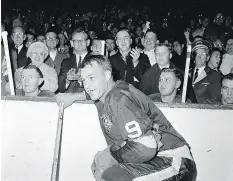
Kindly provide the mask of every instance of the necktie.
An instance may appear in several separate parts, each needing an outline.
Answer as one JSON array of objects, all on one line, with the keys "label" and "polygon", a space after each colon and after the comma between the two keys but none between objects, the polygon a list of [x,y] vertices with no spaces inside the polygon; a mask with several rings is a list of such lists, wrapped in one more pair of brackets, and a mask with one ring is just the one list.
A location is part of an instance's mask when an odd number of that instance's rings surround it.
[{"label": "necktie", "polygon": [[196,69],[194,76],[193,83],[195,81],[198,76],[198,70],[200,69]]},{"label": "necktie", "polygon": [[81,59],[82,61],[81,56],[79,56],[79,59],[78,68],[82,67],[81,66]]}]

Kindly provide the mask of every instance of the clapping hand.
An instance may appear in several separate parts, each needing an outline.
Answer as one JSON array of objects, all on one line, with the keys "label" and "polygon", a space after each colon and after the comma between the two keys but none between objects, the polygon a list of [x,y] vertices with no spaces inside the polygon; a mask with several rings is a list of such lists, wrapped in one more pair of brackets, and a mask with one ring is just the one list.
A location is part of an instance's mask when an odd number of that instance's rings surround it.
[{"label": "clapping hand", "polygon": [[133,60],[134,65],[138,63],[140,61],[138,60],[140,56],[140,48],[139,50],[136,46],[135,50],[134,47],[130,52],[130,54],[133,59],[132,62]]}]

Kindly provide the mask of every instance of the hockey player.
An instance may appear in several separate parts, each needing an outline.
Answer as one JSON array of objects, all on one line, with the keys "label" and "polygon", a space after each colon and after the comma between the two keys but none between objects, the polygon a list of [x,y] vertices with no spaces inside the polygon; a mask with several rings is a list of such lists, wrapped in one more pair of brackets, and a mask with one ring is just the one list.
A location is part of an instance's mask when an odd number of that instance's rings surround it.
[{"label": "hockey player", "polygon": [[97,153],[92,164],[92,171],[97,181],[186,181],[191,181],[195,180],[196,174],[196,166],[191,154],[189,145],[185,140],[173,127],[163,114],[147,96],[129,84],[124,81],[120,81],[114,82],[112,75],[112,68],[107,58],[100,55],[92,55],[84,60],[81,67],[81,75],[85,91],[96,104],[98,111],[101,128],[106,139],[108,147],[104,150]]}]

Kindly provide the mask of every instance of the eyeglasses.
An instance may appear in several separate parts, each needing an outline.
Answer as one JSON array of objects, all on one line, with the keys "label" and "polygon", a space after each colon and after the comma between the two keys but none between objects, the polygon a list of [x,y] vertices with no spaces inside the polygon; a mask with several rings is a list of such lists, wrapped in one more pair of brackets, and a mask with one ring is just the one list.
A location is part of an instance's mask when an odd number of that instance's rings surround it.
[{"label": "eyeglasses", "polygon": [[44,52],[31,52],[33,56],[37,56],[37,55],[41,57],[45,56],[47,54]]},{"label": "eyeglasses", "polygon": [[204,57],[208,54],[206,53],[196,53],[196,56],[199,57]]},{"label": "eyeglasses", "polygon": [[17,36],[22,38],[24,35],[23,33],[14,33],[13,36]]},{"label": "eyeglasses", "polygon": [[80,40],[71,40],[75,43],[85,43],[87,39],[82,39]]}]

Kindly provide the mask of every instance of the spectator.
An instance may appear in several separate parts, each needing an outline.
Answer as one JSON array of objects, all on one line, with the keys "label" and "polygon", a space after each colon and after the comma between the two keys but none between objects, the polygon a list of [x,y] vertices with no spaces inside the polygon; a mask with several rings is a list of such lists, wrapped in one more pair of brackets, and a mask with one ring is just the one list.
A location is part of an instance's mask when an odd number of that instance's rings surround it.
[{"label": "spectator", "polygon": [[[176,103],[181,103],[182,99],[181,95],[178,95],[178,90],[181,86],[183,81],[183,77],[181,72],[179,70],[175,69],[164,68],[161,73],[160,75],[159,84],[159,92],[161,93],[158,93],[150,95],[149,96],[153,101],[157,102]],[[188,99],[187,98],[187,102],[191,103],[192,102]]]},{"label": "spectator", "polygon": [[151,67],[152,66],[156,63],[155,52],[155,47],[158,42],[157,37],[157,36],[156,32],[152,30],[148,30],[145,35],[142,41],[142,44],[144,48],[143,53],[147,55],[149,59],[150,63]]},{"label": "spectator", "polygon": [[[29,48],[28,49],[27,54],[26,56],[31,60],[32,64],[38,67],[41,71],[43,75],[44,82],[41,88],[41,90],[48,90],[52,92],[54,92],[57,90],[58,86],[58,79],[57,74],[55,69],[45,64],[44,61],[48,55],[48,49],[45,44],[44,44],[40,42],[36,42],[32,44],[31,44]],[[17,89],[22,89],[21,77],[22,73],[23,67],[20,67],[15,73],[15,84]]]},{"label": "spectator", "polygon": [[105,44],[106,42],[106,49],[108,57],[115,55],[117,53],[115,41],[114,37],[110,34],[109,33],[106,37]]},{"label": "spectator", "polygon": [[131,48],[132,40],[130,35],[127,29],[122,29],[117,33],[116,38],[116,43],[119,49],[119,52],[109,58],[113,69],[113,76],[114,80],[124,80],[129,83],[134,85],[135,87],[139,87],[139,82],[140,82],[143,75],[148,68],[150,68],[150,65],[148,57],[144,54],[140,53],[140,51],[136,48],[137,49]]},{"label": "spectator", "polygon": [[59,52],[68,54],[69,52],[69,48],[68,43],[66,37],[63,33],[59,33],[58,35],[59,39],[59,45],[58,50]]},{"label": "spectator", "polygon": [[204,103],[208,99],[213,102],[214,102],[219,99],[221,86],[220,81],[221,77],[220,73],[213,70],[207,66],[206,65],[207,62],[209,58],[209,50],[211,46],[209,42],[204,40],[199,40],[192,43],[192,52],[194,52],[195,62],[195,67],[193,72],[192,73],[193,87],[197,100],[198,103]]},{"label": "spectator", "polygon": [[59,92],[63,93],[64,92],[73,92],[71,93],[78,92],[81,88],[82,90],[82,84],[80,81],[78,71],[82,61],[83,61],[85,57],[89,55],[87,48],[90,44],[90,40],[88,39],[88,35],[81,29],[76,29],[72,35],[72,38],[70,42],[72,47],[73,47],[73,51],[74,55],[73,55],[69,58],[64,59],[61,65],[60,73],[58,78],[59,80]]},{"label": "spectator", "polygon": [[92,52],[90,53],[93,55],[104,55],[104,47],[102,46],[102,42],[103,40],[98,39],[94,39],[93,41],[92,39],[92,44],[90,49],[91,49]]},{"label": "spectator", "polygon": [[44,35],[38,35],[36,40],[37,42],[41,42],[45,44],[46,44],[46,40],[45,42],[46,39]]},{"label": "spectator", "polygon": [[[169,46],[169,45],[161,43],[162,44],[158,44],[155,49],[155,52],[157,63],[147,70],[145,74],[143,75],[140,86],[141,91],[145,93],[147,95],[158,93],[159,93],[159,80],[162,69],[166,68],[175,69],[179,69],[169,60],[172,58],[171,49]],[[187,98],[188,98],[194,103],[196,103],[196,100],[195,95],[193,91],[191,83],[188,83],[187,92]]]},{"label": "spectator", "polygon": [[220,49],[218,48],[214,48],[211,50],[210,57],[208,63],[208,67],[209,67],[214,70],[219,71],[219,68],[221,64],[221,60],[222,54]]},{"label": "spectator", "polygon": [[57,75],[59,75],[62,61],[70,56],[67,55],[69,54],[62,53],[57,50],[57,46],[59,41],[56,33],[55,30],[51,29],[50,28],[46,34],[46,44],[48,48],[49,54],[49,56],[45,59],[44,63],[55,69],[57,73]]},{"label": "spectator", "polygon": [[230,73],[230,72],[233,67],[233,38],[231,38],[227,40],[226,49],[225,47],[226,52],[223,56],[222,63],[220,67],[220,70],[223,75],[225,75],[229,73]]},{"label": "spectator", "polygon": [[230,73],[222,77],[221,84],[222,84],[221,87],[221,103],[224,105],[233,105],[233,73]]},{"label": "spectator", "polygon": [[52,97],[56,95],[52,92],[48,90],[40,90],[40,86],[42,85],[43,81],[43,75],[39,68],[37,66],[30,64],[24,67],[22,71],[22,75],[21,79],[22,89],[21,91],[16,91],[16,95],[21,95],[35,97]]},{"label": "spectator", "polygon": [[28,62],[28,60],[26,56],[27,50],[27,48],[23,43],[26,38],[25,32],[23,28],[17,26],[12,30],[12,34],[11,39],[12,37],[14,45],[15,46],[11,47],[11,57],[13,64],[13,71],[14,73],[17,68],[19,68],[23,67],[27,64],[32,62]]}]

